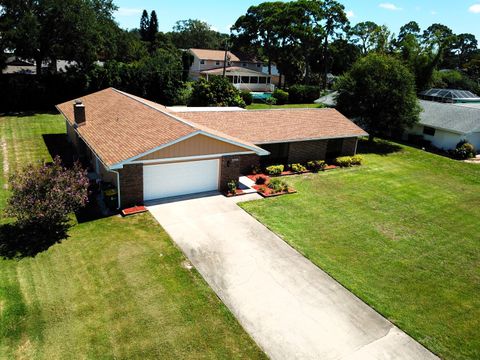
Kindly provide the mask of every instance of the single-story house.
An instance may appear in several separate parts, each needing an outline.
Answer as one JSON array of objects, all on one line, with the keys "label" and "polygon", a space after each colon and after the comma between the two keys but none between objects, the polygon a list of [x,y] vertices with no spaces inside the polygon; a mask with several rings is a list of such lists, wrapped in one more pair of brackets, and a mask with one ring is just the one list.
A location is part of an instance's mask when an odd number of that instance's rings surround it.
[{"label": "single-story house", "polygon": [[422,111],[420,115],[420,121],[407,132],[410,135],[422,136],[424,140],[428,141],[437,148],[445,150],[454,149],[461,140],[466,140],[474,145],[478,152],[480,148],[480,104],[461,104],[443,103],[432,101],[420,100]]},{"label": "single-story house", "polygon": [[69,101],[56,106],[66,119],[67,134],[79,156],[89,161],[100,178],[115,185],[119,195],[119,207],[123,208],[155,199],[216,190],[225,191],[229,180],[238,180],[241,173],[249,172],[253,166],[258,166],[263,159],[293,163],[344,155],[355,155],[358,137],[367,135],[364,131],[334,109],[296,109],[286,110],[174,112],[161,105],[112,88],[108,88],[73,101]]}]

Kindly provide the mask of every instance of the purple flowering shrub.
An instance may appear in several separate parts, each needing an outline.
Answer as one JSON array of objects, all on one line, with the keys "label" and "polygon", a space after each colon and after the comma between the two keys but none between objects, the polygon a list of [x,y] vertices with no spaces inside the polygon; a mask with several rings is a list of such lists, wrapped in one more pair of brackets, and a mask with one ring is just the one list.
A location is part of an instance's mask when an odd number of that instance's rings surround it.
[{"label": "purple flowering shrub", "polygon": [[34,227],[47,230],[54,229],[59,226],[67,226],[70,214],[85,206],[88,200],[88,191],[89,181],[86,172],[78,162],[70,169],[64,168],[61,163],[61,159],[57,155],[52,164],[34,165],[28,165],[23,170],[11,177],[10,181],[12,193],[6,208],[6,215],[15,218],[20,227]]}]

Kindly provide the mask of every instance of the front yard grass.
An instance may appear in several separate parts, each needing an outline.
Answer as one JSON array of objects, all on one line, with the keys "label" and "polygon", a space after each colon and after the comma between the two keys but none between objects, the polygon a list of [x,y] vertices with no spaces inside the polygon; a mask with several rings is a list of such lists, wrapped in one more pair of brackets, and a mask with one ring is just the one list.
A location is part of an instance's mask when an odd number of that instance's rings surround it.
[{"label": "front yard grass", "polygon": [[[126,359],[249,358],[266,358],[197,272],[187,266],[186,260],[165,232],[149,213],[128,218],[112,217],[78,224],[71,229],[69,238],[32,258],[0,260],[0,359]],[[51,158],[41,135],[48,134],[63,134],[65,130],[64,122],[59,115],[37,115],[29,117],[0,117],[0,145],[4,144],[0,161],[4,165],[0,174],[0,212],[4,206],[8,191],[4,189],[6,172],[11,173],[24,163]]]},{"label": "front yard grass", "polygon": [[402,145],[401,150],[386,154],[371,152],[364,154],[366,164],[361,167],[316,174],[288,177],[288,183],[298,190],[298,194],[265,200],[245,203],[240,205],[281,236],[290,244],[371,306],[434,352],[446,359],[480,359],[480,257],[480,165],[458,162]]}]

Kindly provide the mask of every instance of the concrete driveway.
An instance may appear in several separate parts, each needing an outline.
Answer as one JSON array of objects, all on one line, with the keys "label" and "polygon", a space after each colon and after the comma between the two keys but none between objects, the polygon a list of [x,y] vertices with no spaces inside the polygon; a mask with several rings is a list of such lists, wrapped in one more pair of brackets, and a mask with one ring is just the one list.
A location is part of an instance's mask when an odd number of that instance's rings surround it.
[{"label": "concrete driveway", "polygon": [[148,207],[152,214],[169,234],[260,347],[273,359],[435,359],[436,357],[365,304],[269,230],[237,206],[231,199],[216,194],[211,196],[177,200]]}]

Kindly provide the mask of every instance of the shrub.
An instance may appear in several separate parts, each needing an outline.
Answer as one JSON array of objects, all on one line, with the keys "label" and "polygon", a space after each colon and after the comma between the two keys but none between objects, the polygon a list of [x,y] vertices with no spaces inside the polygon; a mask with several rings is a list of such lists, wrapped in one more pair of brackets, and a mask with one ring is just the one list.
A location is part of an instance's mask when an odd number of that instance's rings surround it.
[{"label": "shrub", "polygon": [[227,184],[228,192],[231,194],[235,194],[236,192],[237,186],[237,182],[234,180],[229,180]]},{"label": "shrub", "polygon": [[348,156],[342,156],[344,157],[339,157],[335,159],[335,164],[341,167],[351,167],[352,165],[352,157]]},{"label": "shrub", "polygon": [[203,78],[201,78],[193,84],[193,90],[190,99],[189,106],[236,106],[244,108],[246,106],[244,101],[241,96],[241,93],[225,78],[218,76],[211,76],[208,81]]},{"label": "shrub", "polygon": [[289,93],[280,89],[275,89],[274,93],[273,91],[273,96],[276,100],[276,103],[279,105],[283,105],[287,103],[289,98]]},{"label": "shrub", "polygon": [[251,168],[251,172],[253,175],[260,174],[262,172],[260,166],[256,165],[252,165]]},{"label": "shrub", "polygon": [[11,177],[12,196],[8,200],[6,211],[7,216],[13,217],[21,227],[34,227],[47,232],[59,226],[66,226],[69,222],[69,214],[76,211],[85,206],[88,201],[88,189],[89,183],[86,170],[82,169],[79,163],[76,163],[72,169],[62,167],[60,158],[56,156],[52,164],[34,165],[29,165],[20,172]]},{"label": "shrub", "polygon": [[272,191],[274,193],[288,191],[288,184],[284,181],[280,179],[276,178],[277,179],[271,179],[268,185],[268,186]]},{"label": "shrub", "polygon": [[273,165],[266,168],[266,171],[268,175],[280,175],[284,170],[284,165]]},{"label": "shrub", "polygon": [[265,176],[258,176],[255,181],[256,185],[264,185],[266,183],[267,179]]},{"label": "shrub", "polygon": [[313,101],[319,98],[320,91],[319,87],[315,86],[307,85],[294,85],[289,88],[289,102],[292,104],[313,103]]},{"label": "shrub", "polygon": [[253,96],[252,95],[249,91],[244,90],[241,92],[241,96],[243,100],[247,106],[252,104],[253,100]]},{"label": "shrub", "polygon": [[475,148],[472,144],[467,142],[466,140],[462,140],[456,145],[456,149],[454,150],[453,151],[453,155],[455,159],[463,160],[466,159],[472,158],[476,156],[476,152]]},{"label": "shrub", "polygon": [[361,165],[363,162],[363,157],[359,155],[355,155],[351,157],[351,164],[354,165]]},{"label": "shrub", "polygon": [[268,105],[276,105],[277,101],[275,97],[274,99],[273,95],[272,97],[269,97],[265,99],[265,103]]},{"label": "shrub", "polygon": [[321,160],[315,160],[313,161],[309,161],[307,164],[307,168],[313,172],[317,172],[322,170],[324,169],[326,165],[325,161]]},{"label": "shrub", "polygon": [[307,170],[306,167],[301,164],[297,163],[291,165],[291,169],[293,172],[297,172],[297,173],[306,171]]},{"label": "shrub", "polygon": [[187,105],[189,102],[193,91],[192,84],[191,82],[185,82],[183,86],[178,89],[176,97],[174,100],[174,105]]}]

